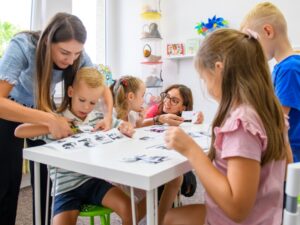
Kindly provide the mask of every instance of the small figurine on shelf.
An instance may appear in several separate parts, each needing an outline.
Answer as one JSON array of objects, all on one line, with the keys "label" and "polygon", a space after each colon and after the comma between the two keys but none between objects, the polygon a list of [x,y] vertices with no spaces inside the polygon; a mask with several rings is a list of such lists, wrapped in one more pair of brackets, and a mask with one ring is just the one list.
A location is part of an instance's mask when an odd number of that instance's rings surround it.
[{"label": "small figurine on shelf", "polygon": [[155,55],[152,54],[152,50],[150,45],[149,44],[145,44],[143,50],[143,55],[146,63],[156,63],[160,62],[161,58],[161,56]]},{"label": "small figurine on shelf", "polygon": [[146,24],[143,26],[142,39],[151,38],[153,38],[162,39],[162,38],[158,30],[158,26],[157,23],[151,23],[150,25]]},{"label": "small figurine on shelf", "polygon": [[143,4],[141,10],[141,17],[146,20],[157,20],[161,18],[160,7],[160,0],[158,0],[158,2],[155,0],[151,1],[148,1],[148,3]]},{"label": "small figurine on shelf", "polygon": [[228,21],[223,19],[222,17],[218,17],[217,19],[216,15],[212,18],[208,18],[208,22],[206,23],[202,22],[198,23],[196,27],[194,28],[197,30],[198,34],[200,34],[204,36],[206,36],[206,34],[215,30],[219,28],[229,27],[228,26]]},{"label": "small figurine on shelf", "polygon": [[149,57],[151,55],[152,49],[150,45],[149,44],[145,44],[143,49],[143,53],[144,57]]},{"label": "small figurine on shelf", "polygon": [[109,86],[114,83],[112,76],[112,75],[111,71],[109,67],[102,64],[99,64],[97,67],[98,71],[105,76],[105,82],[107,86]]},{"label": "small figurine on shelf", "polygon": [[162,81],[159,77],[151,75],[147,77],[146,78],[145,83],[147,88],[152,87],[162,87]]},{"label": "small figurine on shelf", "polygon": [[145,84],[147,88],[158,88],[163,86],[162,72],[161,68],[158,75],[157,72],[158,74],[157,68],[153,68],[149,75],[145,78]]}]

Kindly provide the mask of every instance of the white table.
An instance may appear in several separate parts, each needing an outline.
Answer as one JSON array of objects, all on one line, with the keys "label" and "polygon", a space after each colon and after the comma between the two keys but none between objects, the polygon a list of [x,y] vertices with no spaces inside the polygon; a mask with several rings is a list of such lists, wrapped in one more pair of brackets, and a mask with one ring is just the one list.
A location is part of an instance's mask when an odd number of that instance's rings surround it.
[{"label": "white table", "polygon": [[[150,141],[144,141],[137,139],[130,139],[132,140],[116,143],[111,143],[96,149],[92,148],[78,151],[60,151],[40,146],[28,148],[24,149],[23,158],[34,161],[35,165],[35,214],[36,225],[41,225],[40,210],[40,203],[39,198],[40,194],[39,179],[39,163],[50,165],[98,178],[99,178],[145,190],[147,199],[147,224],[152,225],[157,223],[157,204],[155,201],[156,188],[181,175],[191,170],[191,166],[185,157],[172,150],[164,150],[160,149],[152,150],[146,149]],[[135,162],[124,162],[123,159],[141,154],[145,154],[151,156],[159,155],[168,157],[168,160],[157,164],[152,164],[141,161]],[[194,125],[191,127],[185,125],[185,129],[201,130],[207,131],[207,126],[199,125]],[[144,134],[145,129],[137,129],[137,136]],[[154,140],[151,144],[155,144]],[[158,135],[163,136],[163,134]]]}]

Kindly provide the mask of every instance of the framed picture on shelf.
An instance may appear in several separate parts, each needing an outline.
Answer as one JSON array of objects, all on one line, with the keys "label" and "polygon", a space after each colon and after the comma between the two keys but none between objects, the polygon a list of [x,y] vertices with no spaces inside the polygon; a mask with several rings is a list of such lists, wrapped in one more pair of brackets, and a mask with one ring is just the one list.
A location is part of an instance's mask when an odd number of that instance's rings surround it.
[{"label": "framed picture on shelf", "polygon": [[184,48],[184,44],[182,43],[179,43],[175,44],[167,44],[167,55],[170,56],[177,56],[184,55],[185,53]]},{"label": "framed picture on shelf", "polygon": [[196,54],[197,51],[200,45],[200,39],[196,38],[192,39],[188,39],[186,42],[186,46],[185,44],[186,50],[186,54],[188,55],[192,55]]}]

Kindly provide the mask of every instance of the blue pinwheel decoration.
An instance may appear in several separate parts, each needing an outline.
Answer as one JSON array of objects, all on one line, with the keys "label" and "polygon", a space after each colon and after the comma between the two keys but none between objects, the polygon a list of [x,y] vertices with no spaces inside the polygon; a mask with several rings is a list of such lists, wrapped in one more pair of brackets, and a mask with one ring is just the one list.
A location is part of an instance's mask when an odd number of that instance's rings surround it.
[{"label": "blue pinwheel decoration", "polygon": [[216,15],[212,18],[208,18],[208,22],[206,23],[202,22],[198,23],[196,27],[195,28],[197,31],[199,35],[207,36],[206,35],[206,34],[215,30],[219,28],[223,28],[228,26],[228,21],[223,19],[222,17],[218,17],[217,19]]}]

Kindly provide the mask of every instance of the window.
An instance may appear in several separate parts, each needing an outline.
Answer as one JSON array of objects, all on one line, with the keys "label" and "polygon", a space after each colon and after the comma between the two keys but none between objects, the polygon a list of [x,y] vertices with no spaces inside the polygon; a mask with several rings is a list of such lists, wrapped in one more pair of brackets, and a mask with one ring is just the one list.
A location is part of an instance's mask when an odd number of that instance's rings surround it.
[{"label": "window", "polygon": [[105,64],[105,0],[89,0],[87,5],[87,0],[72,0],[72,13],[80,18],[84,24],[87,30],[87,40],[85,45],[85,49],[88,54],[91,58],[94,63],[98,64],[100,63]]},{"label": "window", "polygon": [[[86,28],[87,32],[87,40],[84,46],[87,53],[91,59],[94,64],[105,64],[105,4],[105,0],[89,0],[87,5],[87,0],[72,0],[72,14],[78,16],[83,23]],[[63,90],[62,89],[62,82],[56,85],[55,91],[54,100],[58,105],[61,102]]]},{"label": "window", "polygon": [[1,57],[6,48],[7,45],[14,34],[22,30],[28,30],[30,29],[31,9],[32,0],[3,0],[1,4],[0,5],[0,57]]}]

